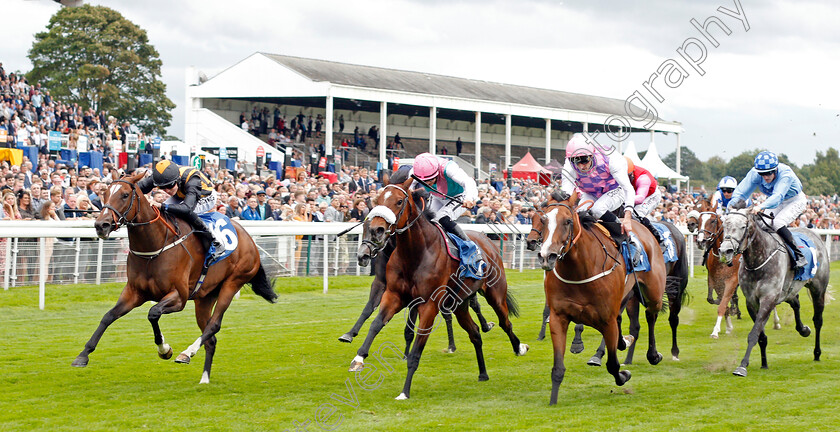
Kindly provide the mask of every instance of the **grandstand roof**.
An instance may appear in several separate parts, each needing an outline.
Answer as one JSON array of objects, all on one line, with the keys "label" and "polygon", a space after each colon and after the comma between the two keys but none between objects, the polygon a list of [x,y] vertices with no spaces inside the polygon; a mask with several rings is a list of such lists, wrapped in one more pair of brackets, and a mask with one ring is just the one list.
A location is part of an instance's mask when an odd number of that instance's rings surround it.
[{"label": "grandstand roof", "polygon": [[[618,116],[631,123],[634,132],[649,130],[681,133],[681,123],[658,119],[653,126],[627,118],[624,100],[568,92],[424,73],[257,52],[209,79],[204,79],[188,90],[192,98],[228,98],[272,101],[278,103],[294,99],[296,103],[305,104],[307,99],[330,97],[354,102],[359,109],[375,111],[379,109],[378,102],[386,102],[400,106],[433,107],[465,113],[472,112],[506,114],[538,120],[546,119],[589,124],[589,131],[604,131],[604,124],[612,116]],[[554,124],[553,129],[572,130],[565,126]]]},{"label": "grandstand roof", "polygon": [[522,104],[561,109],[621,115],[626,115],[624,108],[624,100],[530,87],[484,81],[418,72],[358,65],[321,60],[263,53],[267,57],[297,72],[312,81],[378,89],[384,89],[404,92],[456,97],[460,98]]}]

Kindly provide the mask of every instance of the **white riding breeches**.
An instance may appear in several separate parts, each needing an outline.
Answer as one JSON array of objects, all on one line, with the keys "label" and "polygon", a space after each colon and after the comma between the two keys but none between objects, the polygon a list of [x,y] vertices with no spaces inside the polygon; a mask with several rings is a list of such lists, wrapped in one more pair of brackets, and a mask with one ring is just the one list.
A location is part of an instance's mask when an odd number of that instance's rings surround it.
[{"label": "white riding breeches", "polygon": [[792,222],[798,218],[807,208],[807,200],[806,196],[802,191],[799,194],[789,199],[782,201],[777,208],[769,209],[764,209],[764,212],[774,216],[773,225],[773,229],[777,230],[782,227],[788,226]]},{"label": "white riding breeches", "polygon": [[[210,195],[200,198],[199,198],[193,211],[199,215],[213,211],[215,207],[217,201],[218,195],[216,191],[213,191]],[[181,203],[183,200],[174,196],[172,196],[165,201],[165,204],[174,204]]]},{"label": "white riding breeches", "polygon": [[646,217],[657,207],[661,200],[661,193],[657,187],[654,193],[650,195],[641,203],[634,206],[635,212],[641,217]]},{"label": "white riding breeches", "polygon": [[[581,203],[591,199],[594,203],[591,207],[592,214],[599,219],[607,212],[617,210],[625,201],[626,195],[623,189],[619,187],[605,193],[596,199],[594,196],[582,191],[578,202]],[[583,211],[589,208],[588,206],[582,206],[579,211]]]},{"label": "white riding breeches", "polygon": [[[438,196],[432,193],[431,201],[428,208],[434,213],[434,221],[438,221],[443,217],[448,215],[453,222],[464,212],[464,208],[456,201]],[[464,200],[464,194],[459,194],[454,197],[462,201]]]}]

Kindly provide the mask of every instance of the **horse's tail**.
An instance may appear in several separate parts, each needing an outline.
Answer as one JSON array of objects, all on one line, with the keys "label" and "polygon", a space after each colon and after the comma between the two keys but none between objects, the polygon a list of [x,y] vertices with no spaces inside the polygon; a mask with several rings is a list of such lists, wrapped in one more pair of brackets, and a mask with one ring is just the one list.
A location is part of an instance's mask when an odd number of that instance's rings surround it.
[{"label": "horse's tail", "polygon": [[510,315],[517,317],[521,316],[520,315],[519,306],[517,301],[509,289],[506,293],[506,304]]},{"label": "horse's tail", "polygon": [[274,281],[269,279],[262,264],[260,264],[258,271],[248,283],[256,294],[262,297],[271,303],[275,303],[278,297],[277,293],[273,289]]}]

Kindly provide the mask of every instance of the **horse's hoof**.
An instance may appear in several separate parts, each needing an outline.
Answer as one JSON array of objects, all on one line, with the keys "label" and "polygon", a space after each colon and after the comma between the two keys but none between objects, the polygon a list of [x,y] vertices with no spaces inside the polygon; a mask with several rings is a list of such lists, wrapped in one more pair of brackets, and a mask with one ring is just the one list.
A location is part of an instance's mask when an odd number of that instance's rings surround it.
[{"label": "horse's hoof", "polygon": [[782,327],[780,323],[774,323],[773,328],[775,330],[780,330]]},{"label": "horse's hoof", "polygon": [[653,357],[648,356],[648,360],[651,365],[656,365],[660,363],[662,361],[663,357],[661,353],[657,352]]},{"label": "horse's hoof", "polygon": [[158,353],[158,354],[161,359],[168,360],[172,357],[173,353],[173,351],[171,347],[169,347],[169,349],[166,353],[160,354],[162,353]]},{"label": "horse's hoof", "polygon": [[733,375],[742,377],[746,377],[747,375],[747,371],[745,367],[738,366],[733,372]]},{"label": "horse's hoof", "polygon": [[537,341],[541,341],[545,339],[545,334],[539,334],[537,338]]},{"label": "horse's hoof", "polygon": [[810,336],[811,332],[811,330],[808,326],[804,326],[802,330],[798,333],[803,337],[807,337]]},{"label": "horse's hoof", "polygon": [[338,339],[340,342],[351,343],[353,339],[353,335],[352,337],[349,333],[346,333],[338,338]]},{"label": "horse's hoof", "polygon": [[79,356],[72,362],[71,366],[76,367],[86,367],[89,361],[88,357]]},{"label": "horse's hoof", "polygon": [[410,398],[404,393],[401,393],[400,395],[395,398],[395,400],[406,400]]},{"label": "horse's hoof", "polygon": [[594,366],[601,366],[601,360],[600,358],[596,356],[592,356],[587,363],[587,365]]},{"label": "horse's hoof", "polygon": [[353,361],[349,369],[349,372],[359,372],[363,370],[364,368],[364,364],[363,362]]},{"label": "horse's hoof", "polygon": [[207,371],[204,371],[200,380],[200,384],[209,384],[210,380],[209,379],[209,375]]},{"label": "horse's hoof", "polygon": [[583,342],[577,343],[573,342],[570,347],[570,352],[573,354],[578,354],[584,351],[584,346]]},{"label": "horse's hoof", "polygon": [[182,353],[176,357],[175,362],[178,363],[185,364],[189,364],[191,359],[189,358],[191,357],[186,354]]},{"label": "horse's hoof", "polygon": [[624,370],[619,372],[618,376],[616,379],[616,383],[618,386],[622,386],[628,381],[631,379],[631,375],[630,371],[626,370]]},{"label": "horse's hoof", "polygon": [[518,356],[524,356],[529,350],[529,345],[520,343],[519,348],[517,355]]},{"label": "horse's hoof", "polygon": [[456,347],[455,346],[451,346],[443,350],[443,354],[444,353],[450,354],[455,352],[456,351]]},{"label": "horse's hoof", "polygon": [[491,329],[495,327],[495,323],[493,322],[487,322],[487,323],[486,327],[482,329],[482,332],[486,333],[490,331]]},{"label": "horse's hoof", "polygon": [[707,297],[707,301],[708,303],[713,305],[716,304],[715,300],[713,298],[709,297]]},{"label": "horse's hoof", "polygon": [[679,361],[681,360],[677,357],[679,356],[674,355],[672,355],[672,361]]},{"label": "horse's hoof", "polygon": [[720,336],[716,333],[713,333],[709,336],[713,339],[718,339],[719,337]]},{"label": "horse's hoof", "polygon": [[486,374],[480,374],[478,378],[479,383],[480,382],[487,381],[489,380],[489,376]]}]

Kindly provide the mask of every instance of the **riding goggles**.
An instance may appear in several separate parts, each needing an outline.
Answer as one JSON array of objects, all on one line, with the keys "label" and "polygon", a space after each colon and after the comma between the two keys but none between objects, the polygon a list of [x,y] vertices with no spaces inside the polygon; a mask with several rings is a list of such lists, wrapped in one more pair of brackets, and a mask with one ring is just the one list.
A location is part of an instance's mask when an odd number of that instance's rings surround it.
[{"label": "riding goggles", "polygon": [[590,163],[592,159],[592,157],[588,155],[584,156],[575,156],[571,158],[571,161],[575,164],[581,165],[582,164],[584,165]]},{"label": "riding goggles", "polygon": [[734,188],[722,188],[720,189],[722,193],[732,193],[734,192]]}]

